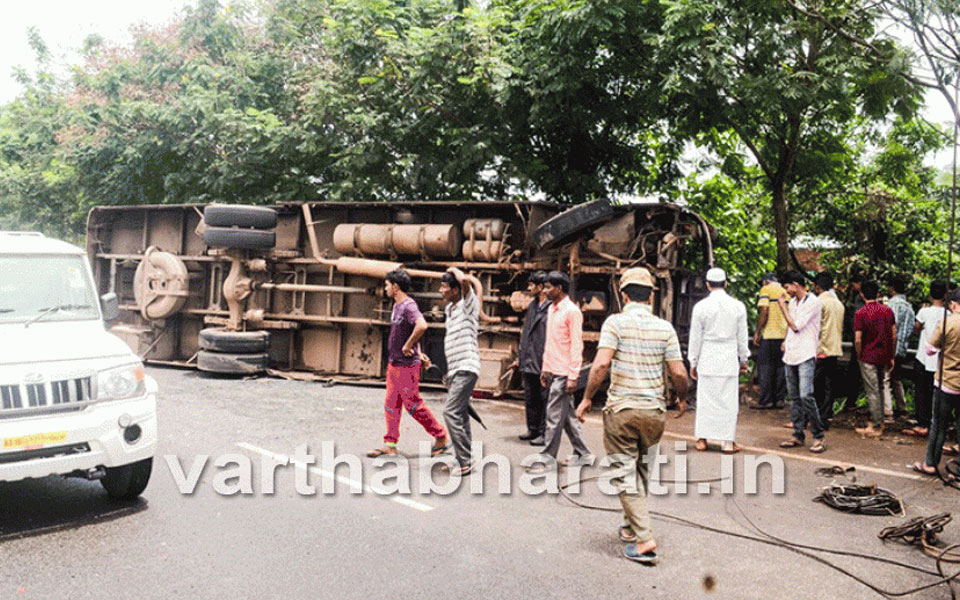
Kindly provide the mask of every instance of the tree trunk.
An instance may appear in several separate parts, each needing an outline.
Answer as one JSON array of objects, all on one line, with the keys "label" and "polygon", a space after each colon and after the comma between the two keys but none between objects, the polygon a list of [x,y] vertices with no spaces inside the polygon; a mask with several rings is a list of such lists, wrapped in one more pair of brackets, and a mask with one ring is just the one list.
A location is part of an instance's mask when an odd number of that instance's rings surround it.
[{"label": "tree trunk", "polygon": [[773,189],[772,205],[774,220],[774,228],[776,237],[777,257],[777,271],[782,272],[792,270],[789,245],[788,218],[785,185],[781,182],[774,182]]}]

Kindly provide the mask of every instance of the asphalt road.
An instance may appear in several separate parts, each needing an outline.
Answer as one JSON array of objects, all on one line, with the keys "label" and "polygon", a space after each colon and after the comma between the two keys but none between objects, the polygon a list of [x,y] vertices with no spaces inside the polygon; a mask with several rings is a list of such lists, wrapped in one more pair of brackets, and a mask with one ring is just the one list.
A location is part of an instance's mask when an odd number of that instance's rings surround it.
[{"label": "asphalt road", "polygon": [[[418,443],[429,439],[408,414],[403,417],[400,447],[410,466],[412,494],[384,497],[371,490],[352,495],[348,467],[337,468],[336,494],[298,495],[293,468],[277,469],[274,494],[265,494],[261,476],[267,456],[290,455],[302,444],[319,456],[323,441],[335,441],[337,454],[358,454],[379,444],[383,431],[382,389],[262,379],[250,380],[210,379],[192,371],[149,368],[160,385],[160,446],[151,481],[141,500],[126,504],[110,503],[97,482],[54,478],[0,485],[0,598],[485,598],[878,598],[877,593],[821,563],[781,548],[657,520],[653,524],[663,559],[658,567],[644,567],[622,559],[616,533],[618,514],[579,509],[555,494],[527,495],[518,490],[522,471],[517,465],[533,449],[515,438],[523,430],[520,404],[478,401],[474,404],[490,429],[473,431],[487,454],[499,453],[511,461],[512,494],[498,494],[496,467],[484,470],[485,495],[470,494],[470,479],[453,495],[422,494],[419,480],[426,461],[417,456]],[[859,478],[892,489],[906,501],[906,518],[955,509],[959,495],[936,482],[911,477],[902,466],[920,456],[918,448],[863,442],[831,432],[829,453],[820,459],[804,451],[784,452],[786,494],[772,494],[771,468],[760,469],[758,495],[743,493],[744,452],[734,458],[734,494],[724,494],[715,482],[707,495],[695,485],[651,498],[651,509],[731,531],[751,533],[742,511],[768,533],[805,544],[877,555],[933,570],[933,561],[911,548],[881,543],[875,535],[882,527],[903,522],[901,517],[846,516],[811,500],[829,480],[814,474],[815,468],[835,461],[859,464]],[[819,555],[889,591],[901,591],[935,581],[934,577],[874,561]],[[692,431],[692,415],[670,421],[662,452],[674,462],[685,456],[690,478],[713,478],[720,474],[720,454],[676,451],[674,444]],[[781,436],[770,415],[743,415],[743,444],[770,447]],[[238,487],[236,463],[218,469],[214,460],[247,457],[253,466],[252,494],[221,495],[216,488]],[[200,455],[210,457],[193,494],[181,494],[167,460],[174,460],[187,472]],[[585,483],[578,500],[617,508],[616,498],[603,495],[593,483]],[[599,420],[592,417],[584,427],[590,447],[602,457]],[[377,488],[372,459],[362,458],[364,484]],[[329,478],[317,464],[307,482],[318,487]],[[944,586],[910,596],[914,598],[947,598]],[[950,524],[942,537],[960,543],[960,525]],[[440,415],[443,396],[427,394],[429,406]],[[661,477],[673,478],[674,467],[667,467]],[[447,478],[437,469],[435,480],[441,484]],[[584,478],[600,471],[586,468]]]}]

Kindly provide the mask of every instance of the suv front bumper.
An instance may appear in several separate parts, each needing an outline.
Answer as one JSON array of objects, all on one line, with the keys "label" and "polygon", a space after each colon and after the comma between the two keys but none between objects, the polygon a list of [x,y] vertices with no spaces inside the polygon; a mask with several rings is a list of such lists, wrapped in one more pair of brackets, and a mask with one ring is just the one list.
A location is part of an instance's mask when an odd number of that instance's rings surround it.
[{"label": "suv front bumper", "polygon": [[[147,394],[139,398],[95,404],[76,412],[60,413],[5,420],[0,420],[0,481],[10,481],[90,470],[100,466],[116,467],[153,457],[157,446],[156,383],[149,381]],[[133,443],[125,442],[120,421],[130,426],[137,425],[141,430],[140,437]],[[62,447],[65,453],[51,456]]]}]

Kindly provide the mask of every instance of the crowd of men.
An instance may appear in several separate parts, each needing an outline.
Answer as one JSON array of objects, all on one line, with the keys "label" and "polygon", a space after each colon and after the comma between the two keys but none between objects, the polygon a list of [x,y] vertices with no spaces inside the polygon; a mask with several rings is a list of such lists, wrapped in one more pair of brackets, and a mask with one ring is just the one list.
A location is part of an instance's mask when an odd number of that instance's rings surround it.
[{"label": "crowd of men", "polygon": [[[732,454],[741,451],[735,440],[740,403],[740,377],[748,372],[750,356],[746,306],[728,293],[725,271],[714,267],[706,273],[707,296],[693,306],[686,363],[673,325],[653,314],[654,278],[644,267],[623,271],[619,281],[622,310],[604,321],[581,404],[573,406],[583,361],[583,315],[569,295],[572,281],[561,271],[531,273],[526,284],[530,304],[525,313],[516,363],[524,387],[527,431],[518,437],[541,450],[546,459],[528,469],[539,474],[558,465],[593,464],[594,458],[584,439],[581,425],[609,375],[603,414],[603,447],[614,460],[624,517],[617,533],[628,559],[654,565],[659,559],[646,504],[648,473],[644,456],[658,444],[664,430],[668,379],[675,397],[685,398],[689,381],[696,381],[696,450],[708,451],[710,442],[719,442],[721,452]],[[758,323],[753,335],[759,391],[755,409],[781,408],[789,399],[791,436],[780,443],[783,448],[804,448],[808,429],[812,438],[811,453],[826,451],[826,437],[843,379],[854,403],[862,386],[869,403],[869,423],[855,431],[864,437],[879,438],[887,425],[906,412],[903,380],[910,372],[915,384],[914,425],[902,433],[928,438],[926,457],[912,466],[920,473],[936,476],[950,424],[960,417],[960,292],[937,282],[930,286],[929,303],[916,313],[905,296],[906,282],[897,276],[890,281],[888,299],[881,303],[879,283],[854,276],[847,289],[846,304],[838,296],[830,273],[817,273],[810,291],[805,275],[794,271],[782,276],[764,274],[758,302]],[[386,274],[386,294],[394,301],[389,338],[384,445],[369,452],[368,456],[396,455],[401,413],[406,409],[434,440],[431,453],[435,457],[453,447],[459,476],[472,471],[470,400],[481,371],[477,334],[482,317],[480,281],[453,267],[443,274],[440,289],[445,304],[446,401],[442,425],[419,395],[420,367],[431,364],[418,345],[428,325],[410,294],[412,283],[406,271],[396,270]],[[852,370],[840,374],[845,328],[853,342]],[[572,444],[573,456],[557,462],[563,432]],[[909,340],[916,333],[920,335],[914,364],[908,365]]]},{"label": "crowd of men", "polygon": [[[960,341],[952,331],[959,316],[955,314],[960,305],[960,290],[949,291],[942,281],[930,284],[927,302],[916,312],[906,296],[907,283],[901,276],[890,278],[885,301],[881,301],[881,284],[855,275],[848,286],[846,306],[836,293],[832,276],[825,272],[817,274],[812,285],[815,295],[807,293],[804,275],[793,271],[785,276],[781,287],[776,274],[765,274],[758,304],[758,325],[753,338],[758,347],[759,400],[754,409],[779,408],[789,397],[794,435],[780,444],[786,448],[804,446],[807,426],[814,440],[811,452],[825,451],[824,437],[833,416],[836,399],[846,395],[848,406],[854,405],[862,389],[868,401],[869,417],[866,425],[855,430],[863,437],[877,439],[900,417],[907,416],[903,381],[911,379],[914,391],[913,424],[900,433],[927,439],[926,460],[914,464],[914,471],[933,476],[944,452],[956,453],[956,447],[946,443],[947,430],[960,416]],[[851,334],[853,349],[849,370],[842,375],[839,366],[845,329]],[[913,335],[919,336],[914,357],[909,357],[910,341]],[[846,383],[846,394],[840,389],[841,374]],[[786,378],[786,386],[779,385],[781,371]]]}]

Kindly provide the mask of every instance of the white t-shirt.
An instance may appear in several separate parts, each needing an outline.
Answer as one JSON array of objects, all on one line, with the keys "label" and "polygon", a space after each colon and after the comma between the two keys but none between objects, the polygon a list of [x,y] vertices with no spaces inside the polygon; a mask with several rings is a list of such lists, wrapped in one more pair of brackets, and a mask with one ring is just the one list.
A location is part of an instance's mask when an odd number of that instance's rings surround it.
[{"label": "white t-shirt", "polygon": [[917,352],[917,358],[925,367],[928,372],[935,372],[937,369],[939,351],[929,356],[927,353],[928,342],[934,330],[942,321],[948,312],[945,308],[941,307],[928,306],[921,309],[916,315],[916,320],[924,325],[922,330],[921,330]]}]

